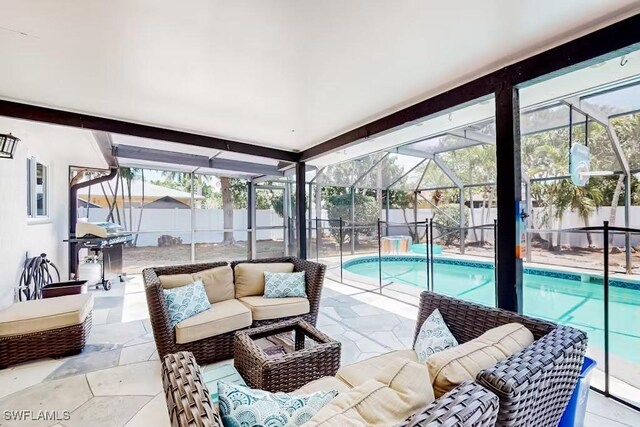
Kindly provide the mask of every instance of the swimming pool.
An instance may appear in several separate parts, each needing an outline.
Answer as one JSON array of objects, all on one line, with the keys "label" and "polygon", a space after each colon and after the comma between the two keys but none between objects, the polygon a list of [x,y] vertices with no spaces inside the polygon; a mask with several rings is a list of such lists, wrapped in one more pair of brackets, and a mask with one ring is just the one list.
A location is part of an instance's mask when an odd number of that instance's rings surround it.
[{"label": "swimming pool", "polygon": [[[604,354],[604,319],[603,280],[597,276],[526,267],[524,273],[524,313],[531,316],[573,326],[587,332],[589,339],[589,347],[598,354]],[[617,361],[637,365],[640,361],[640,281],[610,280],[609,305],[610,315],[609,336],[612,365]],[[495,306],[495,284],[493,263],[489,262],[460,260],[448,258],[434,258],[434,291],[447,295],[490,306]],[[382,275],[384,283],[402,284],[424,289],[426,285],[426,263],[424,257],[410,256],[383,256],[382,261]],[[345,261],[343,268],[351,273],[378,280],[378,257],[363,257]],[[604,358],[598,357],[600,365]]]}]

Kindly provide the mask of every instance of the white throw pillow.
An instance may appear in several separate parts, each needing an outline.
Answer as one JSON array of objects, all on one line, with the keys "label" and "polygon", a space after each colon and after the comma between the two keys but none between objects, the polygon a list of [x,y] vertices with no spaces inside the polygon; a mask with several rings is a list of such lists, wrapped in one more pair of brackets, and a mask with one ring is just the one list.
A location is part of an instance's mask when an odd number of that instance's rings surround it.
[{"label": "white throw pillow", "polygon": [[424,322],[422,325],[415,343],[414,348],[420,363],[426,363],[427,359],[433,354],[458,345],[457,341],[448,328],[438,309],[435,309]]}]

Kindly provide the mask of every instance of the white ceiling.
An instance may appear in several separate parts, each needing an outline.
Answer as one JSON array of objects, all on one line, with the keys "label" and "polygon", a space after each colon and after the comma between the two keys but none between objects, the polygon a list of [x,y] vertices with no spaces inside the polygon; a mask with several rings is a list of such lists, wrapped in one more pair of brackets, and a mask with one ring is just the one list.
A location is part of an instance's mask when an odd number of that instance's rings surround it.
[{"label": "white ceiling", "polygon": [[640,11],[639,0],[452,0],[446,1],[424,0],[329,0],[325,1],[279,0],[247,1],[193,0],[180,2],[165,0],[0,0],[0,97],[30,103],[293,150],[303,150],[336,135],[507,64]]}]

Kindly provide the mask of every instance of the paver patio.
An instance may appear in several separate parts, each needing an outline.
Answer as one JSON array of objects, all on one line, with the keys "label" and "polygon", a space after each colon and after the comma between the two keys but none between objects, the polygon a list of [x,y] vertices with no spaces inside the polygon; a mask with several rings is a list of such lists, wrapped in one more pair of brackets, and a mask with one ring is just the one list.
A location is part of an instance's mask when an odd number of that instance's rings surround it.
[{"label": "paver patio", "polygon": [[[86,349],[81,355],[57,360],[47,359],[12,367],[0,372],[0,407],[4,410],[47,410],[70,411],[69,420],[49,421],[7,421],[3,413],[0,426],[81,426],[90,424],[96,426],[169,426],[160,375],[160,367],[150,327],[141,277],[133,275],[128,283],[116,284],[111,291],[95,290],[94,324]],[[342,364],[347,364],[382,353],[411,346],[417,312],[417,307],[399,301],[326,280],[317,326],[323,331],[342,343]],[[640,415],[592,391],[589,401],[586,426],[640,426]],[[212,366],[203,366],[205,371]]]}]

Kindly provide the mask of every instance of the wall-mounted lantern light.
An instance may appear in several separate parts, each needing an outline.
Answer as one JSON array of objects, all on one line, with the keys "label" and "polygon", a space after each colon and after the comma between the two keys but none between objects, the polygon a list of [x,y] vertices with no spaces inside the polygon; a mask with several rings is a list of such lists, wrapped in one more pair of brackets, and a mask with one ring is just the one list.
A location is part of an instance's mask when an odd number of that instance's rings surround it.
[{"label": "wall-mounted lantern light", "polygon": [[0,134],[0,158],[5,158],[12,159],[14,156],[18,141],[21,140],[10,133],[8,134]]}]

